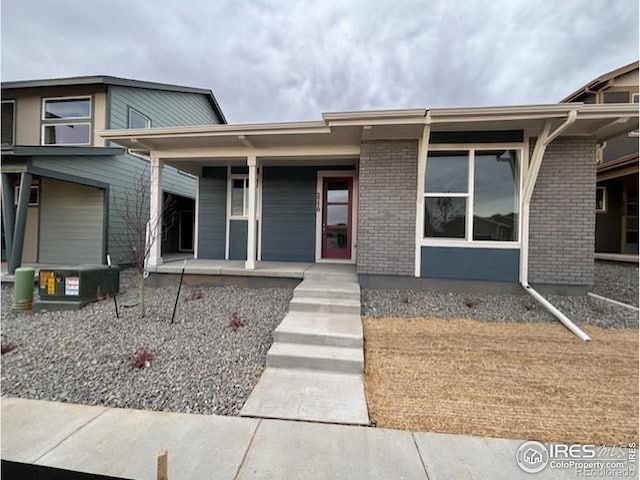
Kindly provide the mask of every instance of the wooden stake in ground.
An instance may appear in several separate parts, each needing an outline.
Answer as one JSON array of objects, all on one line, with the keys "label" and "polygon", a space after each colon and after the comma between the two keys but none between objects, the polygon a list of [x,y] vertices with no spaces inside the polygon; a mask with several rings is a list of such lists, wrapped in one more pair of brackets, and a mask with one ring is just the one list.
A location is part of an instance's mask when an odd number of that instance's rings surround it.
[{"label": "wooden stake in ground", "polygon": [[172,323],[173,325],[175,316],[179,298],[185,270],[187,262],[186,258],[183,263],[183,265],[178,288],[175,302],[171,319],[171,325]]},{"label": "wooden stake in ground", "polygon": [[157,480],[168,480],[168,450],[161,450],[158,455],[157,460]]}]

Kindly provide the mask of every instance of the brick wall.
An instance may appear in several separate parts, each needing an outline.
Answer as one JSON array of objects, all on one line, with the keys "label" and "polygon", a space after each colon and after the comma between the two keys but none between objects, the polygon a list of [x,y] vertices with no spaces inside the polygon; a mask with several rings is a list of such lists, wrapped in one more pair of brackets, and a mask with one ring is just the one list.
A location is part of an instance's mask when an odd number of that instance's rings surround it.
[{"label": "brick wall", "polygon": [[[594,254],[595,197],[596,164],[595,159],[595,139],[591,137],[559,137],[547,147],[532,198],[530,208],[529,280],[532,284],[589,285],[593,284]],[[531,142],[531,153],[535,142]]]},{"label": "brick wall", "polygon": [[403,275],[414,275],[417,171],[417,158],[418,146],[417,141],[371,141],[362,143],[359,166],[357,266],[359,273],[370,274]]}]

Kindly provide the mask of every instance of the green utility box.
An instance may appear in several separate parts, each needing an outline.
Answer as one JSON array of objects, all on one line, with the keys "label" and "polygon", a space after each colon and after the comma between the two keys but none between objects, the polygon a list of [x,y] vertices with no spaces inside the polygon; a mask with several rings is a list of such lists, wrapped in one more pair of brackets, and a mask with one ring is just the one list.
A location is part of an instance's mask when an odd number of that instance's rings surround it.
[{"label": "green utility box", "polygon": [[40,270],[38,277],[38,293],[39,299],[34,305],[35,310],[62,310],[79,309],[88,303],[96,301],[102,297],[115,294],[119,291],[119,268],[102,265],[94,265],[87,264],[75,266],[55,267]]}]

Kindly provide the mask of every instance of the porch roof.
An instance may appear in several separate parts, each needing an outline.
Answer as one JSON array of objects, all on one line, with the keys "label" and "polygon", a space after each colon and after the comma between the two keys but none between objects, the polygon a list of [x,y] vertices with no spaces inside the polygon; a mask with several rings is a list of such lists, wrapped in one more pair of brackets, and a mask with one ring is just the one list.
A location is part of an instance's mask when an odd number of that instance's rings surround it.
[{"label": "porch roof", "polygon": [[571,111],[577,111],[576,120],[562,135],[593,135],[602,141],[638,128],[638,106],[633,104],[593,104],[571,103],[540,105],[388,110],[324,113],[321,121],[287,122],[215,125],[183,127],[116,130],[103,130],[97,133],[104,138],[141,152],[168,158],[210,159],[214,157],[244,157],[249,153],[263,157],[329,155],[357,156],[362,140],[419,139],[426,124],[430,125],[432,131],[457,131],[524,130],[528,136],[538,136],[547,121],[563,122]]}]

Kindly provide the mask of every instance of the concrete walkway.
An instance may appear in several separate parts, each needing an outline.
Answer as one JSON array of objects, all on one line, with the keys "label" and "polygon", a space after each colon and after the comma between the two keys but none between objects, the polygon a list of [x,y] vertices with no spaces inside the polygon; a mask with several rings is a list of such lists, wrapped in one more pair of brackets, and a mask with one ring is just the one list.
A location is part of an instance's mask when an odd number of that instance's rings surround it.
[{"label": "concrete walkway", "polygon": [[326,424],[119,409],[2,397],[1,404],[2,439],[1,454],[2,460],[131,479],[156,480],[156,456],[161,449],[168,449],[169,479],[312,479],[323,478],[356,480],[360,479],[481,480],[557,479],[576,478],[567,472],[547,469],[535,475],[525,474],[515,463],[515,452],[523,441],[416,432]]},{"label": "concrete walkway", "polygon": [[267,354],[266,369],[241,411],[241,416],[252,417],[298,420],[359,425],[368,425],[369,421],[362,376],[364,366],[363,335],[360,314],[360,289],[354,265],[338,265],[316,264],[304,271],[304,280],[296,287],[287,315],[274,332],[274,342]]}]

